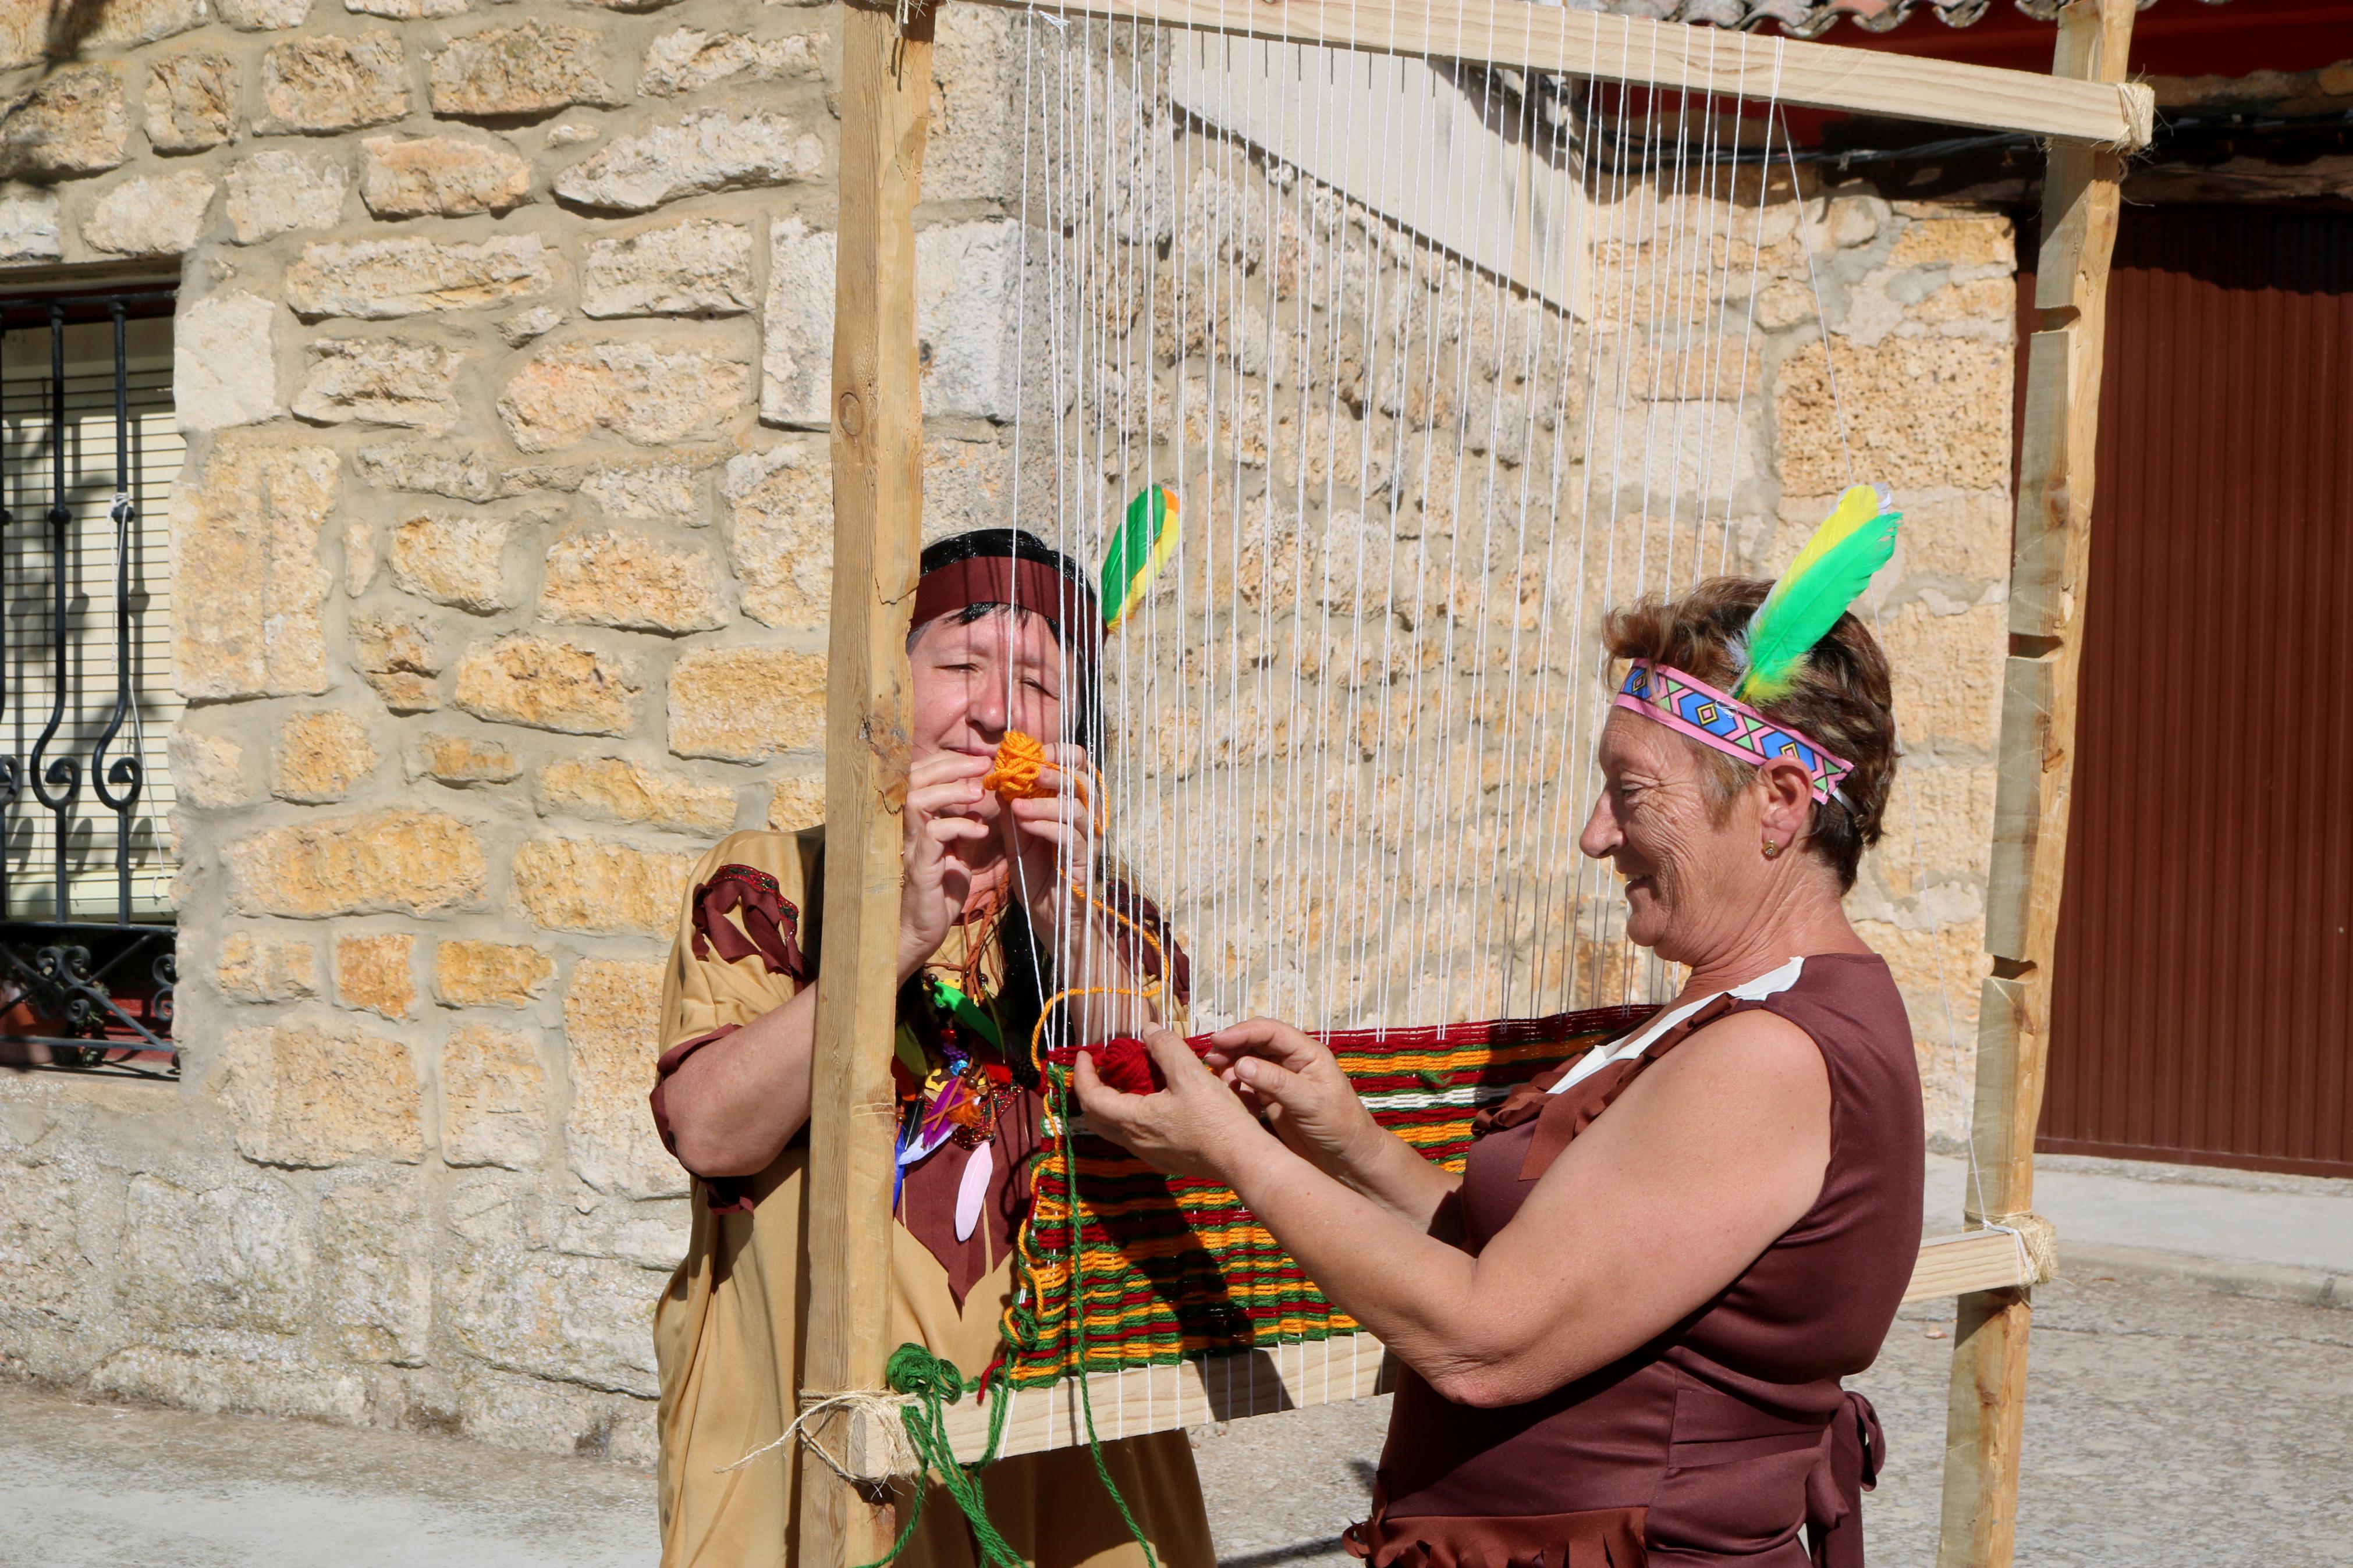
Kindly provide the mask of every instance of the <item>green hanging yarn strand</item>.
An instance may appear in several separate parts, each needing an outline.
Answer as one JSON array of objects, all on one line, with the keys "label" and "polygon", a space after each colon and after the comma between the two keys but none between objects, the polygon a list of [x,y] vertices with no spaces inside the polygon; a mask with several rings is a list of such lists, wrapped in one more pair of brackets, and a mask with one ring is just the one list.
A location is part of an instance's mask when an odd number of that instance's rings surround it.
[{"label": "green hanging yarn strand", "polygon": [[[895,1393],[914,1396],[916,1403],[902,1407],[901,1417],[919,1462],[914,1498],[906,1520],[886,1556],[861,1568],[885,1568],[905,1549],[920,1521],[928,1492],[928,1479],[934,1473],[965,1517],[981,1563],[987,1568],[1028,1568],[1023,1559],[990,1521],[976,1469],[958,1464],[944,1428],[944,1406],[960,1399],[970,1385],[956,1366],[912,1342],[895,1349],[886,1363],[886,1382]],[[1002,1428],[1002,1413],[993,1411],[988,1454],[993,1457]]]},{"label": "green hanging yarn strand", "polygon": [[[1074,1155],[1065,1163],[1069,1227],[1070,1320],[1075,1330],[1078,1386],[1086,1426],[1088,1449],[1095,1470],[1131,1535],[1145,1553],[1146,1568],[1157,1568],[1155,1554],[1108,1468],[1095,1427],[1088,1381],[1088,1339],[1080,1268],[1082,1218],[1077,1188],[1078,1162]],[[1071,1124],[1068,1069],[1052,1072],[1057,1095],[1056,1112],[1067,1140]]]}]

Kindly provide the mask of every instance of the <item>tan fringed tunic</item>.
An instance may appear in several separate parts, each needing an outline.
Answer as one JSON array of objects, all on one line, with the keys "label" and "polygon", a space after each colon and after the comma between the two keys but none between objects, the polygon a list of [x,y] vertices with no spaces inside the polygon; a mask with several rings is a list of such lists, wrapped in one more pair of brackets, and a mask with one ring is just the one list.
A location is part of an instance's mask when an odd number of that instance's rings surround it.
[{"label": "tan fringed tunic", "polygon": [[[793,1562],[798,1467],[785,1446],[729,1474],[723,1468],[776,1440],[789,1422],[800,1380],[807,1261],[801,1244],[807,1138],[797,1136],[768,1169],[744,1181],[698,1181],[691,1248],[656,1307],[655,1337],[660,1376],[659,1487],[664,1568],[785,1568]],[[735,833],[707,855],[693,874],[664,984],[659,1076],[664,1080],[689,1054],[786,1003],[815,978],[815,926],[822,855],[822,831]],[[976,1376],[994,1357],[1011,1278],[1010,1237],[1028,1199],[1021,1174],[1038,1137],[1037,1096],[1028,1091],[999,1118],[989,1149],[995,1163],[982,1219],[960,1245],[943,1206],[953,1204],[968,1151],[946,1144],[908,1173],[892,1236],[890,1342],[916,1342]],[[999,1460],[982,1474],[992,1521],[1035,1568],[1144,1568],[1145,1561],[1082,1447]],[[1214,1554],[1189,1444],[1174,1431],[1104,1446],[1109,1468],[1164,1568],[1214,1568]],[[902,1563],[912,1568],[970,1568],[976,1557],[960,1511],[936,1484]],[[653,1112],[668,1138],[658,1082]]]}]

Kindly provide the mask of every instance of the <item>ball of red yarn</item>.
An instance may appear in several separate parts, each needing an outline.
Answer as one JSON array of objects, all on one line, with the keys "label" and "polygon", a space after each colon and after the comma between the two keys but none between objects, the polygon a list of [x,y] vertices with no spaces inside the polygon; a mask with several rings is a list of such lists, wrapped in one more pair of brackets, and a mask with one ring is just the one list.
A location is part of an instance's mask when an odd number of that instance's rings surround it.
[{"label": "ball of red yarn", "polygon": [[1104,1084],[1122,1092],[1139,1095],[1148,1094],[1166,1088],[1166,1079],[1142,1039],[1122,1036],[1085,1047],[1093,1058],[1096,1074]]}]

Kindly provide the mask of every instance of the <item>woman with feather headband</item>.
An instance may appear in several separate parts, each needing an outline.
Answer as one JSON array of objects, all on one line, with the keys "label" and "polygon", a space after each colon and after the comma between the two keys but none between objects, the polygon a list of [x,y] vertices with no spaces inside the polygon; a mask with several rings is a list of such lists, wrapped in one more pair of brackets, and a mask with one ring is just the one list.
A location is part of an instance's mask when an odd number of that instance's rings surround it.
[{"label": "woman with feather headband", "polygon": [[1520,1088],[1488,1114],[1461,1176],[1440,1170],[1372,1121],[1324,1047],[1287,1025],[1257,1019],[1216,1035],[1201,1061],[1171,1033],[1146,1037],[1167,1088],[1142,1097],[1110,1089],[1082,1054],[1075,1079],[1089,1124],[1162,1169],[1229,1183],[1331,1299],[1380,1338],[1403,1364],[1369,1520],[1348,1532],[1351,1550],[1378,1568],[1799,1567],[1861,1564],[1860,1499],[1883,1455],[1875,1415],[1839,1381],[1869,1366],[1893,1319],[1917,1256],[1924,1128],[1911,1032],[1893,977],[1842,913],[1862,850],[1878,837],[1895,755],[1889,671],[1877,644],[1846,607],[1892,552],[1897,519],[1873,487],[1856,487],[1778,584],[1717,578],[1671,602],[1643,602],[1611,616],[1604,640],[1626,672],[1598,747],[1602,784],[1579,844],[1625,879],[1628,938],[1690,969],[1683,993],[1641,1028]]},{"label": "woman with feather headband", "polygon": [[[891,1343],[915,1342],[975,1379],[995,1360],[1043,1109],[1029,1044],[1044,1002],[1064,984],[1099,984],[1053,1020],[1083,1038],[1140,1026],[1143,993],[1184,1002],[1187,963],[1150,904],[1111,877],[1089,827],[1101,731],[1095,672],[1103,616],[1092,590],[1070,562],[1026,531],[996,527],[940,540],[923,551],[910,636],[912,762],[905,807],[893,1078],[899,1089],[898,1186],[888,1289],[871,1309],[887,1316]],[[807,1259],[801,1242],[824,835],[822,829],[730,835],[693,871],[664,987],[653,1115],[659,1134],[696,1181],[690,1250],[655,1309],[654,1335],[660,1376],[659,1487],[664,1568],[784,1568],[795,1561],[798,1453],[782,1441],[801,1389]],[[1210,1568],[1214,1559],[1200,1489],[1184,1434],[1166,1432],[1104,1445],[1101,1469],[1085,1447],[1006,1458],[986,1472],[987,1513],[1006,1545],[1036,1568]],[[899,1568],[971,1568],[987,1557],[953,1500],[935,1484],[901,1549]],[[1018,798],[989,784],[994,759],[1009,731],[1049,738]],[[1082,976],[1054,975],[1055,931],[1092,911],[1103,924]]]}]

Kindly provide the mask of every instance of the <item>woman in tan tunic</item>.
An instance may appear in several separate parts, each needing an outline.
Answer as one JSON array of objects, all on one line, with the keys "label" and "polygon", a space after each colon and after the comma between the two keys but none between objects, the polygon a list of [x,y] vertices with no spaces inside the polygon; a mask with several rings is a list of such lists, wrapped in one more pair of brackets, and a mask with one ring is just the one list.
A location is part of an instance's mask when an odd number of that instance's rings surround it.
[{"label": "woman in tan tunic", "polygon": [[[1000,528],[944,540],[925,550],[910,645],[913,729],[899,961],[902,985],[894,1072],[902,1100],[900,1173],[888,1306],[892,1342],[916,1342],[975,1377],[995,1358],[1040,1108],[1028,1043],[1050,977],[1052,921],[1067,917],[1066,877],[1150,928],[1157,913],[1092,868],[1084,750],[1054,744],[1045,797],[1005,802],[980,783],[1007,731],[1048,737],[1092,733],[1092,651],[1100,620],[1092,595],[1066,561],[1028,534]],[[823,833],[734,833],[695,868],[666,979],[654,1116],[666,1142],[697,1180],[691,1249],[656,1310],[656,1346],[661,1373],[659,1498],[665,1568],[759,1568],[793,1563],[797,1460],[789,1445],[726,1468],[776,1439],[791,1420],[799,1388],[807,1263],[801,1245]],[[1001,1460],[982,1473],[991,1520],[1025,1559],[1043,1568],[1144,1568],[1145,1558],[1080,1448]],[[1214,1558],[1190,1449],[1180,1432],[1106,1446],[1110,1470],[1163,1568],[1210,1568]],[[977,1559],[958,1507],[935,1486],[902,1561],[912,1568],[966,1568]],[[1085,977],[1137,991],[1157,977],[1158,952],[1121,940],[1125,923],[1094,945],[1110,972]],[[1073,1022],[1082,1037],[1113,1023],[1082,1010]],[[1167,984],[1181,1000],[1185,973],[1172,943]]]},{"label": "woman in tan tunic", "polygon": [[1403,1363],[1369,1520],[1349,1531],[1350,1547],[1377,1568],[1794,1568],[1862,1563],[1859,1497],[1881,1457],[1876,1418],[1839,1383],[1873,1360],[1915,1266],[1922,1220],[1922,1111],[1909,1026],[1888,969],[1850,926],[1840,903],[1878,829],[1894,761],[1887,668],[1875,642],[1851,614],[1804,643],[1793,687],[1748,704],[1736,698],[1765,583],[1719,578],[1673,604],[1647,603],[1610,618],[1608,650],[1631,666],[1599,745],[1602,786],[1580,843],[1625,879],[1628,938],[1691,970],[1682,994],[1642,1028],[1520,1089],[1491,1115],[1458,1178],[1373,1123],[1324,1047],[1285,1025],[1258,1020],[1216,1035],[1205,1072],[1172,1033],[1148,1037],[1169,1088],[1142,1098],[1108,1089],[1082,1055],[1077,1084],[1089,1124],[1162,1168],[1229,1182],[1334,1301],[1375,1331]]}]

